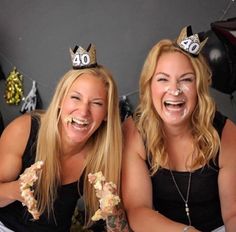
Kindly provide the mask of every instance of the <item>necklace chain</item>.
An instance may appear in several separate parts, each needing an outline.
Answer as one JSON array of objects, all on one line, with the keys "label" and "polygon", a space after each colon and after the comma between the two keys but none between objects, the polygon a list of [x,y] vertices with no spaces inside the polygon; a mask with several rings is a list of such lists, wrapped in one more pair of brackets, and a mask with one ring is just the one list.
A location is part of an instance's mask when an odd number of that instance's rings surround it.
[{"label": "necklace chain", "polygon": [[191,178],[192,174],[190,171],[189,174],[188,184],[187,188],[186,199],[184,197],[178,186],[173,173],[171,169],[169,168],[172,179],[177,190],[180,196],[184,202],[185,204],[185,210],[187,218],[188,218],[189,226],[191,226],[190,210],[188,204],[190,190],[191,182]]}]

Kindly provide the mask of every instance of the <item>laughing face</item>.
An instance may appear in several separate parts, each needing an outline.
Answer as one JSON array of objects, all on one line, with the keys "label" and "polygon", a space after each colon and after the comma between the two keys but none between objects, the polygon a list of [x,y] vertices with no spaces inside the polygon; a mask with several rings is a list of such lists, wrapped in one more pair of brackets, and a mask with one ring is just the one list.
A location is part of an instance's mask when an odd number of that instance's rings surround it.
[{"label": "laughing face", "polygon": [[194,110],[197,103],[196,80],[194,70],[188,58],[183,54],[179,52],[169,52],[161,55],[158,61],[154,76],[153,76],[151,84],[151,88],[152,100],[155,108],[158,114],[162,119],[165,125],[177,125],[190,120],[191,115]]},{"label": "laughing face", "polygon": [[106,121],[107,109],[107,90],[104,82],[102,79],[91,74],[81,74],[74,82],[68,92],[61,105],[61,119],[62,131],[65,136],[72,142],[81,143],[85,143],[89,138],[98,128],[105,119]]}]

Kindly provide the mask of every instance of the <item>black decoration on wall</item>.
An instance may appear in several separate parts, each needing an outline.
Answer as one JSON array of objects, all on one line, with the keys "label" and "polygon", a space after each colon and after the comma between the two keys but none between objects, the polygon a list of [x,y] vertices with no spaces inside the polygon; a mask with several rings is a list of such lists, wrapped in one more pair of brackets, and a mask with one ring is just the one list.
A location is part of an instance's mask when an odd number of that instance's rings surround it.
[{"label": "black decoration on wall", "polygon": [[122,122],[127,118],[133,114],[132,106],[131,105],[127,97],[126,96],[122,96],[119,101],[119,105],[120,113],[121,120]]},{"label": "black decoration on wall", "polygon": [[203,53],[208,61],[210,66],[212,70],[212,87],[224,93],[231,95],[236,89],[236,34],[235,36],[236,30],[236,18],[232,18],[224,21],[219,21],[211,23],[211,30],[207,31],[206,34],[208,36],[208,40],[206,45],[203,50]]}]

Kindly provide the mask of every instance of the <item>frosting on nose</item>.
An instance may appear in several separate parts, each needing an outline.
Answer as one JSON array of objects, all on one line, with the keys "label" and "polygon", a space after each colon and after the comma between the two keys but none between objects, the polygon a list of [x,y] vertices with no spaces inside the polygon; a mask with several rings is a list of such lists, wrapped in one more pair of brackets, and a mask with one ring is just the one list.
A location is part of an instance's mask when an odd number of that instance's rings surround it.
[{"label": "frosting on nose", "polygon": [[176,96],[180,95],[183,91],[183,90],[179,88],[175,89],[176,90],[170,89],[168,87],[167,92],[167,93],[172,94],[170,95]]}]

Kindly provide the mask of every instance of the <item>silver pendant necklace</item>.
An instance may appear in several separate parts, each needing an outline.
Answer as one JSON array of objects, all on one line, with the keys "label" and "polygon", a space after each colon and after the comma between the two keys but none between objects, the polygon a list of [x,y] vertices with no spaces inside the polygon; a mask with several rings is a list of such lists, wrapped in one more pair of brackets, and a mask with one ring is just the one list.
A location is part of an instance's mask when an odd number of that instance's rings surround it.
[{"label": "silver pendant necklace", "polygon": [[191,180],[192,173],[190,171],[189,174],[188,185],[187,187],[186,200],[183,196],[183,195],[178,186],[174,176],[172,170],[169,168],[171,176],[173,180],[175,186],[180,196],[184,202],[185,204],[185,210],[187,218],[188,218],[189,226],[191,226],[190,210],[188,205],[189,197],[190,190]]}]

